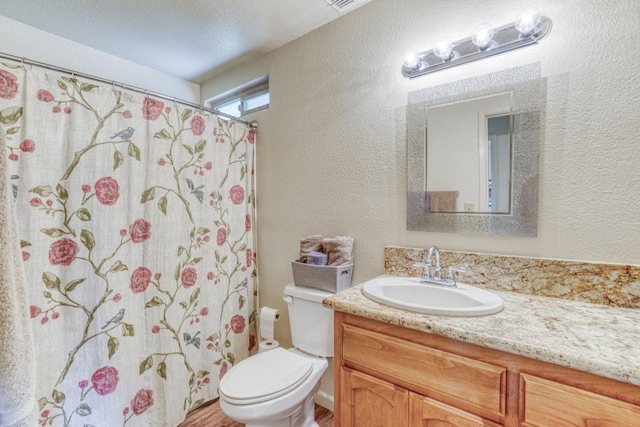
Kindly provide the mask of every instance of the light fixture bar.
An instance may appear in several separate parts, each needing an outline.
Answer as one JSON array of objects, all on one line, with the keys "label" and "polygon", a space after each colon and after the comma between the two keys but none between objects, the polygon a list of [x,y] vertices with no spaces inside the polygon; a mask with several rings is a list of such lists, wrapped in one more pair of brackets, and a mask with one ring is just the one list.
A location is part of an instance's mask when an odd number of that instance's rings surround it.
[{"label": "light fixture bar", "polygon": [[552,22],[548,17],[540,16],[540,21],[533,33],[529,35],[523,35],[516,28],[516,24],[512,23],[495,29],[492,42],[484,50],[474,44],[471,37],[465,38],[452,43],[453,52],[449,58],[445,60],[435,54],[434,48],[417,54],[417,60],[405,62],[402,67],[402,75],[408,78],[413,78],[498,54],[534,44],[547,35],[552,30]]}]

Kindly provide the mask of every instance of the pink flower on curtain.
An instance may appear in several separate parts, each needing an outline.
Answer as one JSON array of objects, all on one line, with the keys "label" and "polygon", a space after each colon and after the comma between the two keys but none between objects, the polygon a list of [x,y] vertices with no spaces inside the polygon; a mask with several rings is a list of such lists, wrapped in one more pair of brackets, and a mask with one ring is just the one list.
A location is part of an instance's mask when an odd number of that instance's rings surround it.
[{"label": "pink flower on curtain", "polygon": [[102,396],[114,392],[116,388],[119,381],[118,370],[114,367],[106,366],[99,369],[92,375],[91,380],[93,386],[96,393]]},{"label": "pink flower on curtain", "polygon": [[20,143],[19,147],[21,151],[26,152],[34,152],[35,150],[35,145],[34,141],[29,139],[25,139]]},{"label": "pink flower on curtain", "polygon": [[81,186],[81,189],[84,194],[85,192],[85,194],[90,192],[91,190],[91,186],[86,184],[85,184]]},{"label": "pink flower on curtain", "polygon": [[23,262],[24,261],[28,261],[30,258],[30,253],[25,251],[22,251],[21,253]]},{"label": "pink flower on curtain", "polygon": [[48,103],[54,100],[54,96],[48,90],[40,89],[37,93],[37,99],[40,101]]},{"label": "pink flower on curtain", "polygon": [[203,134],[205,130],[205,121],[203,117],[198,115],[196,115],[192,118],[191,123],[191,130],[193,134],[193,135],[198,136]]},{"label": "pink flower on curtain", "polygon": [[225,241],[226,243],[227,235],[227,231],[226,229],[221,227],[217,231],[217,245],[220,246],[224,245]]},{"label": "pink flower on curtain", "polygon": [[78,386],[79,388],[84,389],[88,386],[88,381],[86,380],[81,380],[80,382],[79,380]]},{"label": "pink flower on curtain", "polygon": [[153,394],[152,390],[146,389],[140,389],[136,394],[134,398],[131,402],[131,409],[135,415],[140,415],[154,404]]},{"label": "pink flower on curtain", "polygon": [[239,185],[234,185],[230,190],[230,196],[232,203],[237,205],[241,204],[244,200],[244,191],[243,187]]},{"label": "pink flower on curtain", "polygon": [[41,312],[41,310],[38,306],[32,305],[30,307],[30,317],[33,318],[37,317]]},{"label": "pink flower on curtain", "polygon": [[13,74],[5,70],[0,69],[0,98],[7,99],[13,99],[18,91],[19,85],[17,82],[17,77]]},{"label": "pink flower on curtain", "polygon": [[131,236],[131,240],[135,243],[140,243],[150,238],[151,236],[151,230],[150,232],[151,225],[149,222],[141,218],[134,221],[134,222],[130,227],[129,232]]},{"label": "pink flower on curtain", "polygon": [[103,177],[96,181],[94,185],[95,193],[97,198],[99,202],[105,205],[114,205],[117,201],[119,197],[119,185],[117,181],[111,177]]},{"label": "pink flower on curtain", "polygon": [[247,232],[251,231],[252,225],[252,219],[250,214],[246,214],[245,219],[245,231]]},{"label": "pink flower on curtain", "polygon": [[40,206],[42,202],[41,201],[39,198],[32,198],[29,203],[32,207],[36,207]]},{"label": "pink flower on curtain", "polygon": [[123,117],[128,119],[132,117],[132,112],[130,110],[126,110],[122,112],[122,115]]},{"label": "pink flower on curtain", "polygon": [[182,285],[187,289],[191,287],[196,283],[197,279],[197,273],[194,267],[189,267],[187,268],[186,268],[182,271],[181,276]]},{"label": "pink flower on curtain", "polygon": [[255,140],[255,135],[256,131],[255,129],[251,129],[248,134],[248,140],[249,144],[254,144]]},{"label": "pink flower on curtain", "polygon": [[133,293],[141,293],[145,291],[148,287],[150,283],[151,279],[152,273],[148,268],[144,267],[139,267],[134,270],[131,276],[130,281],[130,287]]},{"label": "pink flower on curtain", "polygon": [[200,315],[203,316],[207,316],[209,312],[208,308],[206,307],[205,307],[200,310]]},{"label": "pink flower on curtain", "polygon": [[245,327],[245,319],[242,315],[238,314],[236,314],[231,318],[230,323],[231,330],[236,334],[242,333],[244,331]]},{"label": "pink flower on curtain", "polygon": [[143,118],[147,120],[156,120],[162,113],[164,106],[164,102],[147,97],[144,100],[143,106],[142,108]]},{"label": "pink flower on curtain", "polygon": [[252,263],[252,258],[253,256],[252,249],[246,249],[246,265],[247,267],[251,267]]},{"label": "pink flower on curtain", "polygon": [[52,108],[52,112],[54,113],[58,113],[62,111],[60,107],[61,106],[55,106]]},{"label": "pink flower on curtain", "polygon": [[211,161],[205,163],[204,168],[207,170],[211,170],[213,167],[213,165]]},{"label": "pink flower on curtain", "polygon": [[74,261],[79,250],[79,247],[75,241],[67,238],[64,238],[51,243],[48,256],[49,260],[52,265],[59,265],[68,266]]}]

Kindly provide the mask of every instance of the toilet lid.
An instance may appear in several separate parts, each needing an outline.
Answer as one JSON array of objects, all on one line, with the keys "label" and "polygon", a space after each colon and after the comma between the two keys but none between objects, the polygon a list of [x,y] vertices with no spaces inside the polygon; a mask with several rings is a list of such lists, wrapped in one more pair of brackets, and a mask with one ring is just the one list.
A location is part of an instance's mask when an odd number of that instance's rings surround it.
[{"label": "toilet lid", "polygon": [[221,379],[219,392],[228,402],[238,404],[252,404],[275,398],[282,395],[299,386],[311,373],[313,362],[308,359],[281,348],[278,348],[249,357],[235,366]]}]

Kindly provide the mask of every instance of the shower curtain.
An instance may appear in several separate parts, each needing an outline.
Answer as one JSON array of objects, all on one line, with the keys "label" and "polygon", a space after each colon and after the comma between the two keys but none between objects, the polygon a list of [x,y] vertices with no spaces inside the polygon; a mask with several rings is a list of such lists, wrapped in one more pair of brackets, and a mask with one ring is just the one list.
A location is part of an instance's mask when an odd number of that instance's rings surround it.
[{"label": "shower curtain", "polygon": [[6,136],[9,176],[16,202],[21,253],[29,289],[30,317],[34,333],[39,426],[176,426],[188,411],[217,396],[218,383],[230,367],[247,356],[255,344],[255,269],[253,175],[255,131],[240,122],[228,121],[147,96],[124,93],[114,87],[0,63],[0,131]]}]

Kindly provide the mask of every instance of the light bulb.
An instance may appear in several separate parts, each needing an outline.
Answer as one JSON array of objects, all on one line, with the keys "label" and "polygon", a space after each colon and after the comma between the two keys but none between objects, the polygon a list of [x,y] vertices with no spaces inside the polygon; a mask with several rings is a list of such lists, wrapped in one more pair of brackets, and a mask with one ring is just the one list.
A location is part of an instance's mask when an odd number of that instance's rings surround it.
[{"label": "light bulb", "polygon": [[410,52],[406,57],[404,64],[405,68],[410,69],[415,69],[419,66],[420,61],[417,54]]},{"label": "light bulb", "polygon": [[531,7],[527,8],[518,14],[516,18],[515,25],[516,30],[523,36],[528,36],[534,33],[538,27],[541,22],[540,12],[537,8]]},{"label": "light bulb", "polygon": [[472,34],[472,40],[473,44],[481,50],[487,49],[490,45],[492,41],[494,34],[494,27],[487,23],[482,23],[475,27]]},{"label": "light bulb", "polygon": [[433,50],[434,54],[439,57],[445,61],[452,59],[453,55],[453,47],[451,43],[448,39],[444,38],[439,38],[435,43],[435,47]]}]

